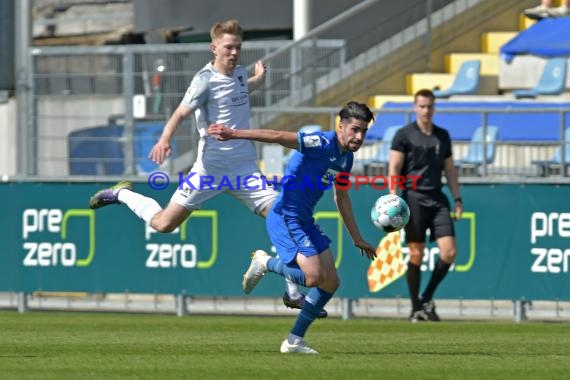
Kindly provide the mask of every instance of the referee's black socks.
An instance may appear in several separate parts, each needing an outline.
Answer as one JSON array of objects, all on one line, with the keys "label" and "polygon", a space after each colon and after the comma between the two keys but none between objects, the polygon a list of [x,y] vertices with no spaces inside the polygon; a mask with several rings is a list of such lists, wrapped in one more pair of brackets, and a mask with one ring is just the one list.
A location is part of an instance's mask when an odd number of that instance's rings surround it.
[{"label": "referee's black socks", "polygon": [[419,298],[419,290],[421,279],[421,274],[420,267],[408,261],[408,267],[406,275],[412,304],[413,311],[421,310],[422,308]]},{"label": "referee's black socks", "polygon": [[426,302],[432,299],[434,293],[438,286],[447,274],[451,265],[444,262],[439,258],[433,271],[429,282],[425,290],[422,295],[422,302]]}]

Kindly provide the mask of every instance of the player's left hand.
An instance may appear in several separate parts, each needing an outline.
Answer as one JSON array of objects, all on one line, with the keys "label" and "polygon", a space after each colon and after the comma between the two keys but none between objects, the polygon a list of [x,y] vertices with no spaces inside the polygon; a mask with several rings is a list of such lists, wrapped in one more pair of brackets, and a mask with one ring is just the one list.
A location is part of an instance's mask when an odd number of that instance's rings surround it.
[{"label": "player's left hand", "polygon": [[376,258],[376,249],[366,241],[357,241],[356,243],[355,241],[355,246],[359,248],[361,256],[365,255],[368,259],[372,260]]},{"label": "player's left hand", "polygon": [[222,124],[212,124],[208,127],[207,131],[208,135],[209,135],[215,138],[219,141],[226,141],[230,139],[231,139],[233,131],[234,130]]},{"label": "player's left hand", "polygon": [[460,220],[462,215],[463,209],[462,205],[463,206],[462,202],[455,202],[454,217],[455,220]]},{"label": "player's left hand", "polygon": [[266,64],[263,61],[259,60],[255,63],[254,72],[255,76],[262,78],[264,78],[267,70]]}]

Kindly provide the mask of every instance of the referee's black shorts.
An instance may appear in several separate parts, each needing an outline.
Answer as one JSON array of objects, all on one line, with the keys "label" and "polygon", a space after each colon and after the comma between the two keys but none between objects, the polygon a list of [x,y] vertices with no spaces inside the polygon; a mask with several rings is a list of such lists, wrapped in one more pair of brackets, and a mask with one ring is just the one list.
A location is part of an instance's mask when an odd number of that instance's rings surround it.
[{"label": "referee's black shorts", "polygon": [[446,195],[442,192],[438,190],[430,191],[419,191],[409,190],[403,192],[402,197],[408,204],[411,213],[409,223],[405,226],[406,242],[425,242],[426,238],[426,231],[430,229],[430,241],[434,241],[442,237],[449,236],[455,236],[454,226],[450,214],[450,204]]}]

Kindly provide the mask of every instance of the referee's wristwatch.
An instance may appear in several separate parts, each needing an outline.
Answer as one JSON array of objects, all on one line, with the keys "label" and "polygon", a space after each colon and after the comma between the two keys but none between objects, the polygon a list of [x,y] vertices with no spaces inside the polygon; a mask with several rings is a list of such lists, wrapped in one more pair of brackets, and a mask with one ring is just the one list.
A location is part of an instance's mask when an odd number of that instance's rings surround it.
[{"label": "referee's wristwatch", "polygon": [[456,199],[455,197],[455,202],[458,203],[464,204],[463,203],[463,201],[461,197],[457,197]]}]

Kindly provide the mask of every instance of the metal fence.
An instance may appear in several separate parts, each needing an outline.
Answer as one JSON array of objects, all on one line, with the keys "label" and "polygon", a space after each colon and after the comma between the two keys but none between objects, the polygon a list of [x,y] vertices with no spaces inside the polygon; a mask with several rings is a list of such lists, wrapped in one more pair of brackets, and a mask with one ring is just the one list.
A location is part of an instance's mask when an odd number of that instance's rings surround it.
[{"label": "metal fence", "polygon": [[[500,136],[502,126],[498,124],[499,136],[496,140],[483,139],[479,140],[468,139],[454,140],[453,145],[453,153],[455,161],[460,161],[469,154],[469,150],[475,148],[482,152],[493,152],[491,161],[483,159],[479,162],[473,162],[458,166],[463,181],[500,181],[515,182],[568,181],[570,164],[567,152],[570,148],[568,141],[570,135],[566,132],[570,110],[570,105],[556,109],[539,107],[513,109],[481,108],[451,109],[439,110],[437,114],[459,115],[464,114],[476,115],[483,130],[482,136],[487,136],[489,115],[503,114],[508,115],[518,114],[549,115],[542,123],[532,127],[538,131],[555,130],[553,138],[531,139],[527,138],[502,140]],[[304,107],[286,108],[253,108],[252,126],[259,126],[268,115],[273,116],[280,115],[292,121],[293,129],[297,129],[303,125],[295,124],[294,120],[302,120],[306,124],[317,124],[331,131],[338,121],[337,115],[340,108],[324,107]],[[355,171],[371,175],[386,172],[387,162],[375,161],[377,152],[388,141],[370,140],[356,153]],[[405,121],[401,125],[411,122],[415,117],[414,110],[375,109],[377,120],[392,114],[406,114]],[[378,171],[366,171],[362,162],[370,162]],[[455,125],[443,125],[445,127],[462,127]],[[517,128],[511,125],[507,128]]]},{"label": "metal fence", "polygon": [[[87,97],[71,99],[50,98],[38,103],[40,118],[38,122],[40,129],[37,146],[38,177],[67,177],[78,178],[82,176],[144,176],[155,169],[147,158],[150,149],[157,140],[167,119],[166,115],[148,115],[144,118],[133,119],[133,138],[129,140],[126,130],[126,119],[122,113],[122,99],[97,99]],[[570,106],[554,110],[550,108],[506,109],[447,109],[439,113],[477,115],[483,129],[483,137],[487,135],[489,114],[542,114],[557,115],[557,121],[550,125],[552,117],[546,118],[536,129],[558,129],[557,135],[549,134],[550,138],[533,140],[527,138],[490,141],[486,139],[475,141],[468,139],[455,140],[453,153],[456,160],[468,157],[470,148],[485,152],[492,150],[492,159],[459,166],[461,178],[471,180],[539,181],[544,180],[567,181],[569,174],[567,170],[570,165],[567,152],[570,148],[565,131],[570,110]],[[338,120],[338,107],[253,107],[251,123],[253,128],[268,127],[267,120],[272,119],[282,127],[295,131],[305,125],[319,125],[325,130],[333,130]],[[174,174],[189,168],[195,157],[195,148],[198,137],[192,121],[188,120],[179,130],[174,139],[176,147],[174,156],[161,170]],[[386,141],[370,140],[357,153],[356,172],[373,175],[378,171],[366,171],[360,162],[372,162],[373,166],[385,171],[387,162],[374,161],[378,151]],[[277,175],[282,173],[286,151],[278,146],[270,150],[262,149],[263,144],[259,144],[261,167]],[[376,118],[380,120],[392,113],[406,114],[406,123],[414,119],[413,110],[397,110],[381,109],[376,111]],[[268,162],[277,156],[278,168],[268,169]],[[92,131],[105,130],[105,134],[83,134],[83,131]],[[448,128],[458,125],[442,125]],[[107,110],[99,116],[102,109]]]},{"label": "metal fence", "polygon": [[[26,146],[20,148],[26,150],[30,166],[27,174],[48,177],[82,173],[73,171],[74,164],[87,164],[94,160],[112,165],[124,165],[124,174],[135,174],[141,172],[140,163],[148,153],[146,148],[156,140],[156,133],[138,133],[137,124],[151,121],[164,123],[179,103],[189,84],[193,75],[211,59],[209,44],[147,45],[90,47],[62,47],[34,48],[31,53],[33,71],[31,82],[32,107],[29,111],[32,128],[27,131]],[[290,76],[291,68],[299,66],[298,57],[305,55],[305,50],[311,49],[330,58],[315,66],[316,74],[331,71],[331,66],[338,67],[344,59],[344,40],[324,40],[311,44],[302,44],[273,63],[267,79],[268,90],[252,94],[251,102],[253,106],[276,102],[282,97],[290,95],[300,83],[299,78]],[[284,45],[283,41],[245,42],[242,49],[242,63],[246,66]],[[184,153],[191,152],[198,135],[191,127],[188,131],[183,129],[177,138],[179,156],[191,161]],[[78,146],[89,141],[107,146],[99,149],[107,153],[98,157],[86,157],[85,150],[80,147],[79,157],[73,157],[71,145]],[[106,136],[81,135],[78,131],[117,125],[112,121],[120,121],[119,125],[122,129],[119,135],[110,133]],[[82,174],[110,174],[100,168]],[[123,152],[113,156],[112,151]],[[107,145],[119,144],[114,148]]]},{"label": "metal fence", "polygon": [[[179,316],[187,315],[212,314],[287,316],[297,315],[297,311],[283,306],[281,297],[270,298],[256,297],[187,297],[183,299],[179,296],[163,294],[145,294],[121,293],[97,294],[70,292],[37,292],[26,295],[14,292],[0,292],[0,309],[12,309],[20,312],[49,310],[114,312],[175,314]],[[519,322],[525,320],[540,321],[566,322],[570,320],[570,301],[528,301],[524,302],[507,300],[438,300],[438,313],[447,320],[477,319],[482,320],[512,320]],[[334,297],[326,306],[330,317],[340,317],[344,319],[374,317],[408,319],[411,310],[408,298],[404,296],[393,298],[367,298],[352,300]]]}]

